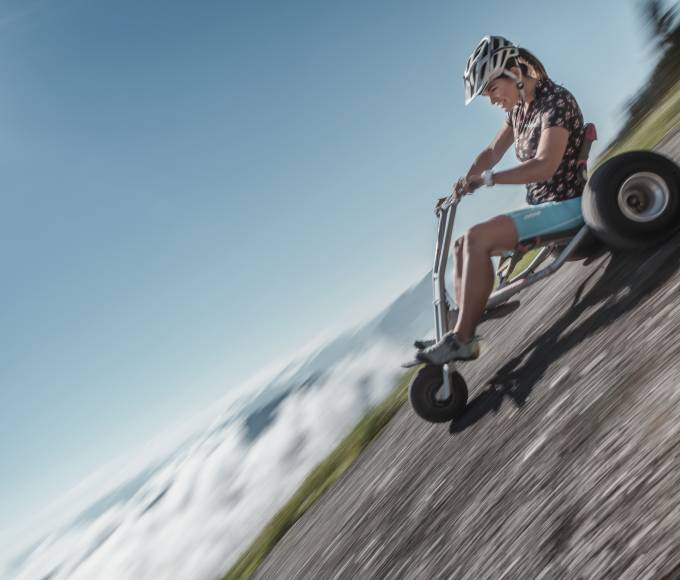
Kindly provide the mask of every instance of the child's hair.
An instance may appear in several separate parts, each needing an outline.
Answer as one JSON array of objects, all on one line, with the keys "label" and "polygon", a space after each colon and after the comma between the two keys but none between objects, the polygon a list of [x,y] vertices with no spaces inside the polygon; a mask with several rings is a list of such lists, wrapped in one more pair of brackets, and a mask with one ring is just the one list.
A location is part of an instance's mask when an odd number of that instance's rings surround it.
[{"label": "child's hair", "polygon": [[523,48],[519,48],[519,53],[517,57],[509,59],[505,66],[508,69],[514,66],[519,66],[523,75],[528,75],[538,79],[547,79],[549,78],[544,66],[531,52]]}]

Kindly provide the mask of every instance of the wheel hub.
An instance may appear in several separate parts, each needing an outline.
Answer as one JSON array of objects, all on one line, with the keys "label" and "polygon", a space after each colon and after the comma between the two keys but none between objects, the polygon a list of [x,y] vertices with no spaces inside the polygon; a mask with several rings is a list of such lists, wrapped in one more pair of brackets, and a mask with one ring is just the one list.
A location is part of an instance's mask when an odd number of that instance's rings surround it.
[{"label": "wheel hub", "polygon": [[670,199],[670,194],[666,181],[658,175],[650,172],[639,172],[628,177],[620,187],[618,195],[618,205],[625,217],[635,222],[647,222],[655,220],[665,211]]}]

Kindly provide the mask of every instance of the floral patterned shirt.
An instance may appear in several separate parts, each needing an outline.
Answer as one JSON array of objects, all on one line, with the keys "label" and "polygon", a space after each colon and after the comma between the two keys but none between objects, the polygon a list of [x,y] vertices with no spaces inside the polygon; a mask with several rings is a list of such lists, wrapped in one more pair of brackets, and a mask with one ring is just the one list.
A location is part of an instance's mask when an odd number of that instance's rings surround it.
[{"label": "floral patterned shirt", "polygon": [[542,131],[550,127],[565,127],[569,132],[567,146],[561,162],[555,174],[547,181],[527,184],[527,203],[533,205],[551,201],[560,201],[581,196],[584,186],[577,180],[577,157],[584,139],[584,123],[582,113],[573,95],[563,87],[548,79],[543,79],[536,82],[534,98],[525,112],[522,102],[516,105],[508,115],[506,121],[513,129],[517,159],[523,162],[535,157],[540,137]]}]

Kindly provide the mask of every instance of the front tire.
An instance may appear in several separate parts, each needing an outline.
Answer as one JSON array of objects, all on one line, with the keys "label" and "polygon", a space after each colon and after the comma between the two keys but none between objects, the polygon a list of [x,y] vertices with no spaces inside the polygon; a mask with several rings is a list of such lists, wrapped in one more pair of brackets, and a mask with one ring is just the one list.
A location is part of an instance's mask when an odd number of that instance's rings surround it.
[{"label": "front tire", "polygon": [[433,365],[425,365],[415,374],[409,386],[409,400],[412,407],[418,416],[429,422],[436,423],[448,422],[458,418],[463,414],[467,403],[468,393],[467,386],[462,376],[457,372],[450,373],[451,395],[447,400],[438,400],[436,395],[443,383],[443,367]]},{"label": "front tire", "polygon": [[667,157],[651,151],[633,151],[616,156],[608,160],[594,172],[587,185],[583,195],[582,208],[585,221],[595,235],[611,248],[632,249],[645,247],[658,243],[674,232],[680,225],[680,168]]}]

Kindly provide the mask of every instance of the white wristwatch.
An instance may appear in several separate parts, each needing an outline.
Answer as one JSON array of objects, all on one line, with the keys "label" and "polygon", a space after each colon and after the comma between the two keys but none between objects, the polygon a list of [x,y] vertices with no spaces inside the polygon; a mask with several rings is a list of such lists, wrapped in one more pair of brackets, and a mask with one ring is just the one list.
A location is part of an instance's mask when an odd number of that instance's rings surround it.
[{"label": "white wristwatch", "polygon": [[481,173],[481,177],[485,186],[490,187],[494,186],[494,179],[493,172],[490,170],[486,170]]}]

